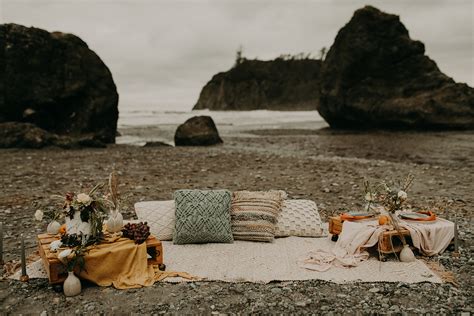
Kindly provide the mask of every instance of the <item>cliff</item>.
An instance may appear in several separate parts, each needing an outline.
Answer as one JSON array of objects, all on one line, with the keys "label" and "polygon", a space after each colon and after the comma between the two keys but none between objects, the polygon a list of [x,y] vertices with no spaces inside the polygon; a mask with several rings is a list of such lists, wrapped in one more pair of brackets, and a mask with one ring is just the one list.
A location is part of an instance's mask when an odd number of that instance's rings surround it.
[{"label": "cliff", "polygon": [[280,58],[271,61],[251,60],[245,60],[228,71],[216,74],[204,87],[201,92],[197,103],[193,109],[227,110],[255,110],[259,109],[278,110],[316,110],[319,102],[319,75],[322,61],[313,59],[301,59],[285,60]]}]

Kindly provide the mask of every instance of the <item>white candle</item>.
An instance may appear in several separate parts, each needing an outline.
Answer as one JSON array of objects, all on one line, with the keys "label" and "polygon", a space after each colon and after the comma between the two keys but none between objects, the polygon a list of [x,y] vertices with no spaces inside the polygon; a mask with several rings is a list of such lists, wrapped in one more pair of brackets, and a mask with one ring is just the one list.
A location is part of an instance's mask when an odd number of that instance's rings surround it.
[{"label": "white candle", "polygon": [[459,249],[458,232],[458,228],[457,215],[455,216],[454,231],[454,251],[457,253]]}]

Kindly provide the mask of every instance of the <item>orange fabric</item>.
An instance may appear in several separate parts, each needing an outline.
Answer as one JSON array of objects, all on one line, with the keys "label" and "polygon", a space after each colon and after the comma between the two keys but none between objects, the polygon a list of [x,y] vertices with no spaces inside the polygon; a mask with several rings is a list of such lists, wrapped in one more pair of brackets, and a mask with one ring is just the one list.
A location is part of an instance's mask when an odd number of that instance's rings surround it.
[{"label": "orange fabric", "polygon": [[173,277],[177,276],[189,279],[194,279],[190,274],[178,272],[169,272],[159,271],[157,267],[152,265],[147,265],[147,255],[145,243],[138,245],[129,239],[115,237],[117,238],[110,238],[105,242],[91,247],[85,256],[85,269],[78,275],[82,278],[90,281],[100,286],[113,286],[118,289],[136,288],[153,285],[156,281],[160,281],[168,277]]}]

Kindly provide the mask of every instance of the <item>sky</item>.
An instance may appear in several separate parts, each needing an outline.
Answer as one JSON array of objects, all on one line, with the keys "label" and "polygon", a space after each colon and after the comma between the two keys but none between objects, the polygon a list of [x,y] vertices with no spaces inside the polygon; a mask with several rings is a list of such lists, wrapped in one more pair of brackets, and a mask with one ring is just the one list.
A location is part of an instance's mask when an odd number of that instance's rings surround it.
[{"label": "sky", "polygon": [[311,53],[316,56],[322,47],[330,47],[339,29],[348,22],[355,10],[369,4],[386,12],[399,15],[413,39],[421,40],[425,45],[427,55],[434,59],[442,71],[456,80],[474,86],[474,1],[470,0],[362,0],[252,0],[181,1],[174,0],[0,0],[0,22],[39,27],[47,30],[72,33],[83,39],[101,58],[111,70],[119,92],[121,109],[155,108],[159,110],[190,110],[196,102],[202,87],[218,72],[227,70],[232,67],[238,47],[243,46],[243,56],[249,58],[272,59],[284,54]]}]

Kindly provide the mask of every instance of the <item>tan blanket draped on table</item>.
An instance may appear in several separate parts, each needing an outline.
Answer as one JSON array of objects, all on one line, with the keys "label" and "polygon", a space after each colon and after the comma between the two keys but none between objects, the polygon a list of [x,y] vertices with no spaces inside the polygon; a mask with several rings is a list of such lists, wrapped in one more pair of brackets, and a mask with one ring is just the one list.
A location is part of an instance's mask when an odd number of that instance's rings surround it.
[{"label": "tan blanket draped on table", "polygon": [[437,218],[437,220],[433,222],[401,221],[401,226],[409,230],[413,245],[415,247],[420,250],[421,253],[428,256],[436,255],[443,252],[449,245],[454,236],[454,223],[450,221],[441,218]]},{"label": "tan blanket draped on table", "polygon": [[[331,268],[332,266],[347,267],[355,266],[369,257],[368,253],[365,249],[376,245],[383,231],[388,230],[388,226],[380,226],[376,220],[364,220],[360,221],[344,221],[342,231],[337,242],[331,251],[317,250],[310,252],[307,257],[299,264],[303,267],[312,270],[321,271],[325,271]],[[454,223],[444,219],[439,218],[434,222],[400,221],[400,226],[409,230],[413,245],[424,255],[431,256],[441,253],[447,248],[454,236]]]},{"label": "tan blanket draped on table", "polygon": [[177,276],[189,279],[194,279],[191,275],[181,272],[165,272],[158,270],[157,266],[147,265],[147,257],[146,244],[144,243],[137,245],[132,240],[124,238],[108,238],[105,242],[94,246],[87,252],[85,268],[79,275],[82,278],[90,281],[100,286],[108,286],[112,285],[118,289],[136,288],[153,285],[155,281],[160,281],[168,277],[173,277]]}]

